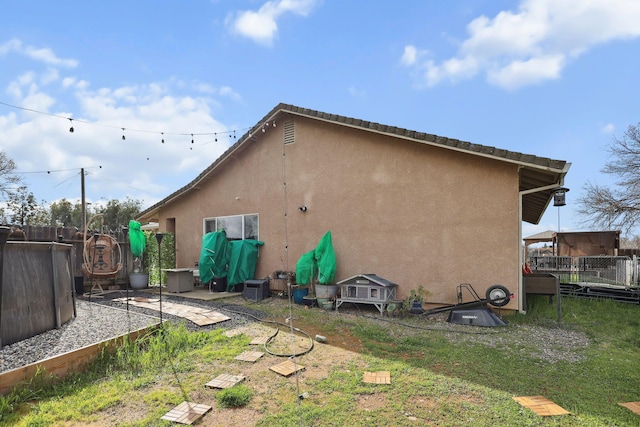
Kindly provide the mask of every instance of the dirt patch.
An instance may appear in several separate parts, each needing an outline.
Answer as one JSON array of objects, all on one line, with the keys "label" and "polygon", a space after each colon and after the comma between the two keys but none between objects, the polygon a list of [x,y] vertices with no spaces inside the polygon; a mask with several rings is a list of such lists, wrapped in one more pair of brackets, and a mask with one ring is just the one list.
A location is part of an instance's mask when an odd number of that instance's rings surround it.
[{"label": "dirt patch", "polygon": [[[253,363],[237,361],[225,362],[217,361],[197,364],[188,374],[190,384],[203,384],[189,393],[188,399],[193,402],[209,405],[213,408],[196,424],[200,426],[247,426],[254,425],[269,414],[279,412],[283,405],[297,402],[301,394],[308,393],[311,400],[320,397],[322,405],[326,396],[315,395],[311,383],[328,377],[333,370],[350,371],[367,369],[365,359],[358,354],[364,349],[362,342],[352,334],[351,317],[364,315],[378,317],[375,313],[358,311],[353,313],[341,308],[339,313],[327,312],[313,320],[294,317],[292,323],[285,318],[273,320],[279,324],[254,323],[227,331],[228,336],[243,334],[251,338],[274,337],[267,345],[247,345],[247,350],[263,351],[265,355]],[[548,332],[531,327],[513,325],[506,334],[501,330],[480,330],[481,334],[471,334],[468,327],[448,324],[443,316],[431,316],[418,325],[445,331],[445,338],[453,341],[499,347],[515,353],[551,348],[554,352],[545,352],[553,355],[568,352],[566,345],[562,345],[567,338],[575,338],[569,342],[574,347],[585,346],[580,336],[559,329]],[[482,396],[471,393],[448,395],[445,401],[424,396],[413,396],[398,416],[403,417],[411,425],[438,425],[438,406],[459,404],[483,405]],[[253,392],[253,397],[246,407],[234,409],[219,408],[215,399],[220,390],[206,388],[204,384],[222,373],[245,376],[245,383]],[[133,399],[97,414],[98,421],[76,426],[105,426],[136,422],[148,416],[150,409],[141,394],[139,399]],[[369,412],[377,412],[393,406],[383,391],[356,397],[357,408]],[[291,359],[306,368],[295,375],[285,377],[270,370],[270,367]],[[164,386],[149,385],[144,388],[145,397],[153,393],[179,390],[179,381],[173,381],[168,387],[166,381],[158,381]],[[416,329],[392,326],[395,335],[414,334]],[[451,366],[440,364],[429,368],[435,372],[448,373]],[[378,319],[374,321],[387,328],[390,320],[409,322],[411,319]],[[512,350],[506,344],[515,342],[514,334],[518,335],[523,347]],[[339,316],[344,323],[327,321],[326,316]],[[325,344],[314,339],[317,334],[327,339]],[[261,304],[285,304],[278,300],[265,302]],[[419,356],[407,354],[407,358]]]},{"label": "dirt patch", "polygon": [[357,404],[358,409],[369,411],[374,411],[380,409],[389,408],[388,401],[385,395],[380,393],[375,393],[373,394],[365,395],[361,395],[358,397]]},{"label": "dirt patch", "polygon": [[[198,364],[194,369],[203,379],[203,387],[190,392],[188,397],[189,401],[212,406],[211,410],[196,424],[200,426],[249,426],[254,425],[267,414],[277,411],[283,404],[296,402],[301,393],[313,393],[308,384],[316,380],[328,377],[331,369],[346,365],[359,356],[356,352],[314,341],[312,350],[308,351],[310,344],[308,337],[297,333],[293,338],[286,329],[282,329],[269,344],[268,349],[277,352],[306,353],[292,358],[270,354],[262,345],[251,345],[246,348],[253,351],[262,351],[266,354],[254,363],[238,361],[225,364],[220,363]],[[242,375],[246,377],[243,383],[253,391],[254,395],[248,406],[241,408],[221,408],[217,406],[216,397],[220,390],[204,387],[204,383],[214,378],[222,371],[234,375]],[[149,408],[141,397],[109,408],[96,414],[99,421],[91,423],[76,423],[72,425],[79,427],[94,426],[98,427],[131,423],[144,419],[149,413]],[[256,323],[251,325],[227,331],[226,336],[243,334],[251,338],[257,338],[274,335],[276,328],[265,324]],[[270,370],[270,367],[288,360],[293,360],[306,369],[289,377],[284,377]],[[163,391],[159,386],[150,385],[144,389],[145,395]],[[177,389],[179,384],[171,384]]]}]

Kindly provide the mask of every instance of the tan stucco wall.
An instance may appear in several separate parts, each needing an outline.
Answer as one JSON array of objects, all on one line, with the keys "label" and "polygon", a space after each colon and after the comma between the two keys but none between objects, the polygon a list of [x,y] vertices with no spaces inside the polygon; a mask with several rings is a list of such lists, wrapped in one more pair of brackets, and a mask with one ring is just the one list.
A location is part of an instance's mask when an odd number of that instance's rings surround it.
[{"label": "tan stucco wall", "polygon": [[[259,213],[259,239],[266,244],[261,248],[256,277],[271,275],[276,270],[295,270],[295,264],[302,254],[314,248],[326,231],[331,230],[338,263],[336,281],[362,273],[374,273],[399,284],[398,297],[403,298],[420,285],[429,292],[429,302],[456,303],[456,285],[469,282],[483,297],[486,288],[493,284],[502,284],[517,295],[519,269],[518,177],[516,165],[380,135],[298,116],[295,120],[295,144],[283,145],[283,123],[262,133],[235,153],[207,182],[199,184],[199,189],[161,208],[159,218],[160,227],[164,230],[168,218],[175,218],[175,226],[178,267],[192,267],[199,258],[204,217]],[[299,212],[298,206],[308,206],[306,213]],[[507,308],[517,308],[515,298]]]}]

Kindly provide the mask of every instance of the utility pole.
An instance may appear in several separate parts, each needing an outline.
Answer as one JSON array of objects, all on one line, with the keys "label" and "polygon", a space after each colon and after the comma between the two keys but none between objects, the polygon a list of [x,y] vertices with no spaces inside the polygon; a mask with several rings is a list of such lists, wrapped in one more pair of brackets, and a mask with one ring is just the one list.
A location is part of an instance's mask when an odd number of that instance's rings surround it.
[{"label": "utility pole", "polygon": [[81,193],[82,215],[82,223],[83,227],[82,230],[85,231],[87,226],[86,221],[86,212],[85,191],[85,175],[84,168],[81,168]]}]

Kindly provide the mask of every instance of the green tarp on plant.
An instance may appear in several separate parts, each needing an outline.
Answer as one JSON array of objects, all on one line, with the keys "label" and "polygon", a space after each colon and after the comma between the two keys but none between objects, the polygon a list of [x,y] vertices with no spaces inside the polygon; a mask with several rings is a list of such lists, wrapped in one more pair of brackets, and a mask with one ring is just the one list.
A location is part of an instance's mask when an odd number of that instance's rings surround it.
[{"label": "green tarp on plant", "polygon": [[200,279],[202,283],[208,283],[215,277],[226,277],[229,260],[231,253],[229,243],[226,237],[226,233],[223,229],[219,231],[206,233],[203,237],[202,242],[202,247],[198,266],[199,268]]},{"label": "green tarp on plant", "polygon": [[238,284],[243,283],[247,280],[253,279],[258,259],[258,248],[264,244],[263,242],[250,239],[236,240],[229,242],[230,249],[229,268],[227,278],[227,292],[232,291],[234,286]]},{"label": "green tarp on plant", "polygon": [[129,236],[130,249],[135,258],[141,258],[144,251],[146,247],[146,238],[144,234],[141,229],[141,225],[138,221],[130,220],[129,225],[128,238]]},{"label": "green tarp on plant", "polygon": [[315,256],[318,266],[318,282],[325,285],[332,284],[335,277],[336,269],[336,258],[332,243],[332,238],[331,233],[329,230],[321,239],[315,250]]},{"label": "green tarp on plant", "polygon": [[315,249],[301,256],[296,265],[296,282],[301,285],[307,285],[313,282],[317,275],[318,284],[332,284],[335,277],[336,269],[336,258],[332,243],[332,237],[329,230],[321,239]]},{"label": "green tarp on plant", "polygon": [[311,283],[315,278],[317,274],[317,263],[315,259],[315,249],[302,255],[298,261],[296,265],[296,283],[300,285],[307,285]]}]

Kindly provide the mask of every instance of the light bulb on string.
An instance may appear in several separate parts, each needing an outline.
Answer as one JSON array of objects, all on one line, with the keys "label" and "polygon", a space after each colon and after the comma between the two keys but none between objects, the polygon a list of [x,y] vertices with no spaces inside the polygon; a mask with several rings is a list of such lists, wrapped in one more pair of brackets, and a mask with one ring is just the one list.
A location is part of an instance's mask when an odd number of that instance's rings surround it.
[{"label": "light bulb on string", "polygon": [[275,120],[273,123],[273,127],[276,127],[276,123]]},{"label": "light bulb on string", "polygon": [[73,121],[70,117],[69,119],[70,123],[71,123],[71,127],[69,128],[69,132],[72,133],[74,132]]},{"label": "light bulb on string", "polygon": [[123,132],[122,139],[122,140],[126,140],[124,132],[125,130],[125,128],[121,128]]},{"label": "light bulb on string", "polygon": [[217,135],[217,133],[214,133],[215,140],[213,141],[218,142]]},{"label": "light bulb on string", "polygon": [[165,143],[164,136],[164,132],[160,133],[162,134],[162,138],[161,142],[164,144]]},{"label": "light bulb on string", "polygon": [[191,144],[194,144],[193,134],[191,134]]}]

